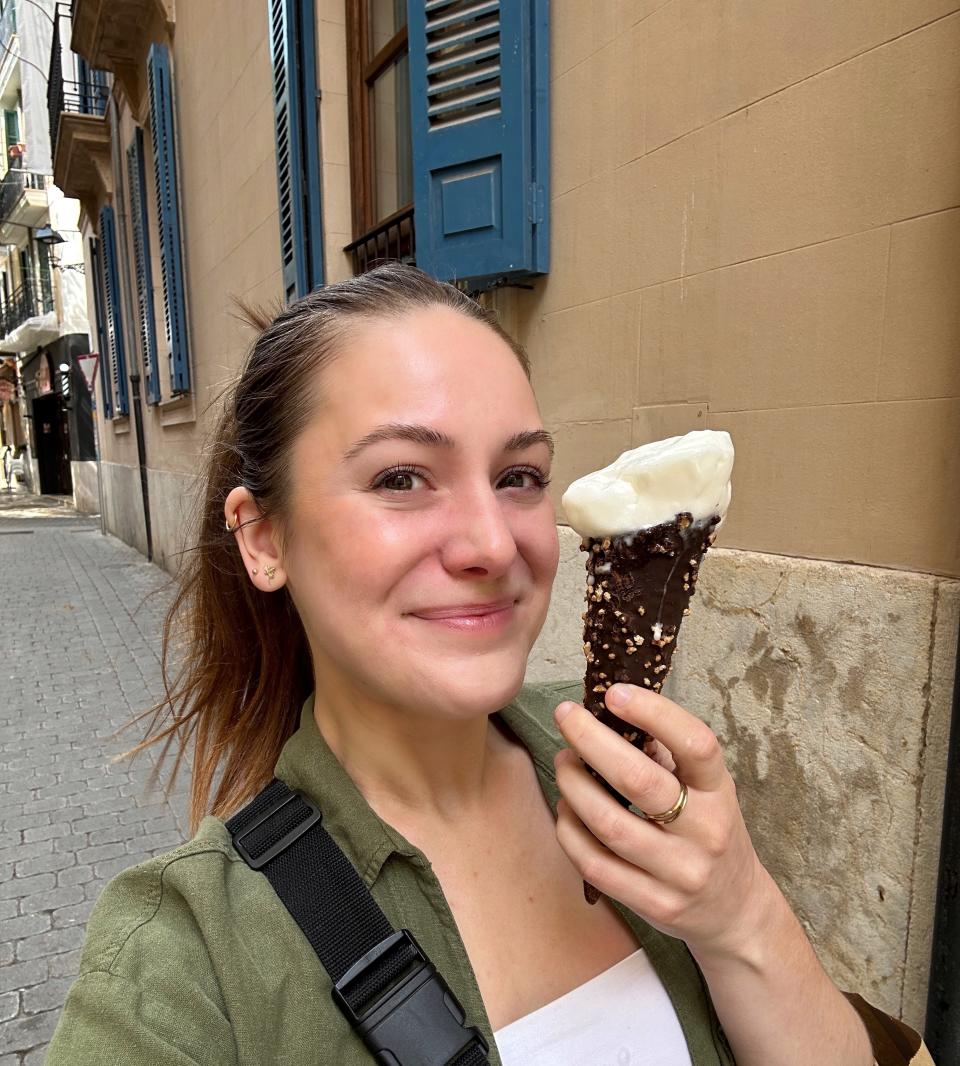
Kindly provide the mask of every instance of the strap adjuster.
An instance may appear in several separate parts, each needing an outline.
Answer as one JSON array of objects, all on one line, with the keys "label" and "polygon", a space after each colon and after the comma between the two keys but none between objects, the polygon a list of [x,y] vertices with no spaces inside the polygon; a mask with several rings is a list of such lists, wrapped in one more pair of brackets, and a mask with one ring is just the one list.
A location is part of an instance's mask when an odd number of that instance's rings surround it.
[{"label": "strap adjuster", "polygon": [[[291,790],[285,794],[253,823],[234,836],[233,841],[234,847],[252,869],[259,870],[286,849],[322,818],[322,812],[308,797],[301,793]],[[244,838],[248,837],[287,805],[295,801],[300,801],[310,810],[305,818],[291,829],[279,840],[262,853],[256,856],[252,855],[243,842]]]},{"label": "strap adjuster", "polygon": [[[473,1043],[480,1043],[485,1054],[490,1050],[482,1034],[474,1027],[465,1027],[465,1012],[454,994],[419,946],[412,933],[404,929],[390,935],[359,960],[336,982],[332,991],[333,999],[378,1062],[397,1063],[407,1066],[447,1066]],[[396,948],[405,942],[416,954],[411,967],[399,981],[370,1005],[365,1004],[354,1010],[348,1001],[350,994],[376,964]]]}]

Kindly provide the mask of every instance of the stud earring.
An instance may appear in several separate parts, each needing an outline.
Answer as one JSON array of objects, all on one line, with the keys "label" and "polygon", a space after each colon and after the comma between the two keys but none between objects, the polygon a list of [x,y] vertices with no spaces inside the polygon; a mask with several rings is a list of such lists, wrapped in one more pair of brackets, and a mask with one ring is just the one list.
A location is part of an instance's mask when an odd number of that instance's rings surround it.
[{"label": "stud earring", "polygon": [[269,580],[273,580],[276,570],[276,566],[264,566],[264,572]]},{"label": "stud earring", "polygon": [[253,576],[258,574],[258,570],[259,569],[255,568],[252,571]]}]

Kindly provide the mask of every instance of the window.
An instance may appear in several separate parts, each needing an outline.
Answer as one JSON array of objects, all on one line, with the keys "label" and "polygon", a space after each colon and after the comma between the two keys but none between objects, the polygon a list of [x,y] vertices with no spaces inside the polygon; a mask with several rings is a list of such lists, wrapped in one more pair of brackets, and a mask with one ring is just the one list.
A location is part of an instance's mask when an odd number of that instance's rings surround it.
[{"label": "window", "polygon": [[398,230],[389,248],[383,233],[383,258],[405,258],[412,253],[412,225],[401,226],[396,216],[413,213],[413,179],[407,15],[406,0],[349,0],[347,7],[349,109],[350,125],[353,238],[363,238],[392,226]]},{"label": "window", "polygon": [[176,395],[189,391],[190,381],[185,285],[181,239],[176,158],[176,144],[172,81],[169,52],[165,45],[154,43],[148,53],[147,76],[154,163],[154,183],[157,211],[162,274],[165,333],[169,349],[171,394]]},{"label": "window", "polygon": [[285,299],[290,302],[324,283],[321,189],[319,172],[318,91],[316,74],[314,0],[269,0],[269,27],[274,86],[274,106],[282,277]]},{"label": "window", "polygon": [[352,203],[354,241],[347,245],[359,273],[383,258],[413,261],[429,274],[480,289],[546,272],[549,259],[548,203],[549,133],[548,0],[347,0],[347,21]]}]

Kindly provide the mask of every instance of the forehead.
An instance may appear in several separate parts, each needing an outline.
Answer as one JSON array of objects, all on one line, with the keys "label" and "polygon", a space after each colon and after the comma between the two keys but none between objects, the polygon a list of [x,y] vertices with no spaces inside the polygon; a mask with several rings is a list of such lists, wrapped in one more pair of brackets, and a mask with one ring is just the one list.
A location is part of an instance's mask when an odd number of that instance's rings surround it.
[{"label": "forehead", "polygon": [[394,421],[414,421],[435,425],[459,439],[465,428],[472,434],[485,427],[499,437],[505,424],[513,431],[540,423],[535,397],[518,359],[507,343],[485,324],[448,308],[429,308],[395,319],[374,320],[351,329],[335,359],[322,371],[322,409],[317,422],[326,426],[338,446],[379,424]]}]

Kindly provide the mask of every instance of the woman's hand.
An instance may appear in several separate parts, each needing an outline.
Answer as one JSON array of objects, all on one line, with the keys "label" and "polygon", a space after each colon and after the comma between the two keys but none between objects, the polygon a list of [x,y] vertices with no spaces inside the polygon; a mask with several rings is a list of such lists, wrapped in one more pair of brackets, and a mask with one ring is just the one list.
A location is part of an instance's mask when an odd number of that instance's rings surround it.
[{"label": "woman's hand", "polygon": [[[866,1066],[873,1058],[864,1024],[824,971],[799,922],[756,855],[739,810],[734,783],[725,766],[717,738],[705,724],[665,697],[638,687],[619,684],[606,691],[606,705],[621,719],[653,735],[660,743],[650,757],[597,720],[581,705],[567,701],[556,709],[557,724],[573,749],[561,751],[556,759],[558,785],[564,798],[558,803],[558,841],[585,881],[623,904],[663,932],[685,941],[701,968],[719,1018],[739,1066]],[[577,755],[645,814],[662,814],[676,806],[682,781],[688,788],[688,801],[677,819],[665,825],[643,819],[623,808],[584,768]]]},{"label": "woman's hand", "polygon": [[[583,706],[568,701],[557,708],[555,719],[570,747],[556,755],[557,783],[563,797],[558,806],[558,841],[585,881],[629,908],[664,933],[685,940],[696,956],[738,955],[762,927],[767,906],[780,894],[756,855],[737,802],[735,785],[728,771],[716,736],[704,723],[662,695],[634,686],[619,684],[606,691],[606,704],[618,717],[654,736],[659,743],[653,759],[594,718]],[[669,811],[678,801],[681,780],[688,788],[687,804],[677,819],[667,825],[643,819],[624,808],[585,770],[580,758],[639,809],[650,815]]]}]

